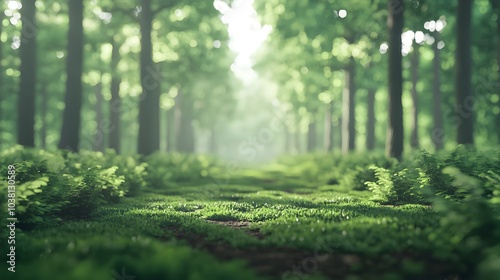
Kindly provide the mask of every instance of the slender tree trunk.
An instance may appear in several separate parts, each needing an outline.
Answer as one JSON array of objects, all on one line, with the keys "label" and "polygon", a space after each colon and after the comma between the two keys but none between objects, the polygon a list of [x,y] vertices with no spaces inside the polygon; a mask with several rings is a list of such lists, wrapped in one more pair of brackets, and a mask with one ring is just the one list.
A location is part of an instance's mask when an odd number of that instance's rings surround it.
[{"label": "slender tree trunk", "polygon": [[212,154],[216,154],[217,152],[217,138],[216,129],[215,125],[213,126],[212,126],[210,130],[209,147],[209,152]]},{"label": "slender tree trunk", "polygon": [[41,127],[40,132],[41,148],[44,149],[46,148],[47,128],[47,120],[48,102],[48,98],[46,84],[42,82],[41,86],[40,91],[41,104],[40,109]]},{"label": "slender tree trunk", "polygon": [[402,58],[401,49],[402,45],[401,36],[403,30],[404,20],[403,14],[404,10],[403,1],[397,1],[389,0],[388,8],[389,12],[388,20],[389,38],[389,69],[388,73],[389,105],[388,107],[389,111],[386,150],[387,157],[392,157],[401,160],[402,158],[404,138],[402,101],[402,87],[403,83],[402,70]]},{"label": "slender tree trunk", "polygon": [[355,83],[355,59],[351,56],[349,60],[349,64],[345,72],[345,78],[343,94],[342,103],[342,143],[342,152],[346,154],[355,149],[355,90],[356,92]]},{"label": "slender tree trunk", "polygon": [[63,123],[61,131],[61,136],[59,144],[59,149],[66,149],[75,152],[79,152],[79,144],[81,120],[82,92],[83,51],[84,38],[83,27],[83,0],[72,0],[68,2],[69,12],[69,19],[68,40],[66,66],[67,77],[66,82],[65,105],[63,116]]},{"label": "slender tree trunk", "polygon": [[192,102],[190,102],[184,92],[180,91],[178,92],[176,104],[178,110],[176,118],[178,123],[178,127],[176,135],[176,150],[180,152],[187,153],[194,153],[195,146],[194,137],[194,128],[192,124]]},{"label": "slender tree trunk", "polygon": [[299,116],[297,114],[296,116],[296,129],[294,137],[295,147],[296,152],[300,155],[302,147],[301,142],[301,132],[300,123],[301,121]]},{"label": "slender tree trunk", "polygon": [[[5,102],[3,101],[4,97],[4,91],[3,87],[4,83],[4,73],[5,71],[3,65],[3,44],[0,43],[0,149],[2,148],[3,138],[3,128],[2,124],[4,123],[3,114],[3,110],[2,106]],[[3,27],[2,23],[5,16],[4,12],[0,12],[0,39],[2,36],[3,31]],[[5,5],[7,4],[3,0],[0,4],[1,9],[0,10],[5,10]]]},{"label": "slender tree trunk", "polygon": [[96,98],[95,110],[96,114],[96,131],[94,135],[93,151],[98,151],[103,152],[105,147],[104,142],[105,142],[104,135],[104,126],[103,120],[104,122],[103,106],[102,83],[98,82],[94,87]]},{"label": "slender tree trunk", "polygon": [[[497,14],[499,17],[497,17],[497,35],[499,43],[498,42],[497,51],[497,60],[498,82],[500,85],[500,18],[500,3],[496,4],[498,5],[497,9],[498,13]],[[495,119],[495,124],[497,139],[497,140],[500,145],[500,98],[498,98],[496,104],[497,110],[498,108],[497,113]],[[500,94],[500,93],[497,92],[497,94]]]},{"label": "slender tree trunk", "polygon": [[175,98],[175,103],[173,115],[174,115],[174,134],[172,138],[174,140],[173,143],[172,147],[174,151],[178,151],[178,141],[181,130],[181,126],[182,110],[183,95],[181,90],[179,90],[177,95]]},{"label": "slender tree trunk", "polygon": [[37,48],[36,41],[37,33],[35,0],[23,0],[21,11],[22,28],[20,52],[21,63],[20,68],[21,75],[20,78],[20,85],[17,111],[18,115],[17,129],[18,143],[23,146],[34,147],[35,102],[37,55],[36,57]]},{"label": "slender tree trunk", "polygon": [[315,151],[316,147],[316,122],[313,120],[311,120],[308,125],[307,150],[307,152],[311,152]]},{"label": "slender tree trunk", "polygon": [[457,11],[457,25],[456,34],[457,38],[455,62],[456,75],[455,79],[456,101],[456,111],[458,123],[457,128],[457,140],[458,144],[474,144],[474,123],[473,110],[474,102],[471,85],[471,69],[472,65],[471,52],[471,26],[472,0],[459,0]]},{"label": "slender tree trunk", "polygon": [[174,108],[170,108],[167,112],[166,125],[167,133],[167,137],[166,135],[167,141],[166,146],[167,152],[173,152],[175,147],[174,143],[175,135],[175,113],[176,107],[172,107]]},{"label": "slender tree trunk", "polygon": [[285,154],[289,154],[291,150],[291,139],[292,135],[291,135],[289,127],[284,123],[283,124],[284,130],[285,136],[284,134],[285,139],[284,148],[284,152]]},{"label": "slender tree trunk", "polygon": [[139,125],[138,154],[147,155],[159,150],[160,131],[159,122],[159,93],[160,79],[152,58],[152,41],[151,37],[153,16],[153,12],[151,6],[151,0],[141,0],[140,27],[141,37],[140,70],[142,90],[142,94],[139,106]]},{"label": "slender tree trunk", "polygon": [[440,150],[444,148],[444,135],[443,120],[441,106],[441,102],[442,102],[440,86],[441,82],[441,64],[440,51],[437,46],[437,44],[440,40],[439,32],[434,32],[435,43],[432,45],[433,49],[434,56],[433,61],[433,82],[432,86],[433,92],[433,116],[434,124],[433,131],[431,135],[432,140],[434,144],[436,150]]},{"label": "slender tree trunk", "polygon": [[119,48],[121,48],[113,37],[112,42],[111,67],[111,84],[110,88],[111,96],[111,100],[109,104],[110,105],[109,109],[110,127],[108,138],[109,142],[109,148],[114,149],[117,154],[121,153],[121,98],[119,94],[120,90],[121,79],[119,76],[117,67],[120,60]]},{"label": "slender tree trunk", "polygon": [[[490,2],[494,11],[496,12],[497,16],[496,22],[497,26],[497,52],[498,80],[500,83],[500,0],[490,0]],[[495,119],[495,123],[497,138],[498,143],[500,144],[500,112],[496,115]],[[500,98],[496,103],[496,107],[500,110]]]},{"label": "slender tree trunk", "polygon": [[333,130],[332,117],[333,101],[326,105],[325,115],[324,130],[324,150],[328,152],[332,150],[333,146]]},{"label": "slender tree trunk", "polygon": [[375,125],[376,121],[375,116],[375,98],[376,90],[374,89],[368,89],[367,104],[367,114],[366,141],[366,147],[368,151],[370,151],[374,150],[375,146]]},{"label": "slender tree trunk", "polygon": [[411,90],[412,108],[411,133],[410,144],[412,148],[419,148],[419,140],[418,127],[419,129],[418,116],[419,109],[418,102],[418,94],[417,90],[418,76],[418,71],[420,59],[420,54],[419,45],[415,44],[410,60],[411,60],[411,80],[412,88]]}]

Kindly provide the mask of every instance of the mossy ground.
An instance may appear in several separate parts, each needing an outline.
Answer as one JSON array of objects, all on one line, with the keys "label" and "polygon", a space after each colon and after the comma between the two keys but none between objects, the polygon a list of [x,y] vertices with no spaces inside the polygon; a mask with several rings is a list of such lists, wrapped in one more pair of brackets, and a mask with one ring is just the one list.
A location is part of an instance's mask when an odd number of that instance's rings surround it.
[{"label": "mossy ground", "polygon": [[[262,279],[424,279],[444,279],[461,273],[465,268],[458,266],[450,249],[457,245],[445,234],[436,231],[440,221],[430,206],[418,205],[390,206],[378,204],[369,200],[371,194],[366,191],[353,191],[338,185],[326,185],[318,180],[305,179],[296,172],[276,163],[261,169],[246,169],[218,179],[219,184],[205,181],[178,184],[167,189],[151,189],[134,198],[125,198],[119,203],[100,207],[88,220],[64,221],[57,227],[18,232],[17,241],[17,264],[14,279]],[[2,269],[1,275],[13,276]]]}]

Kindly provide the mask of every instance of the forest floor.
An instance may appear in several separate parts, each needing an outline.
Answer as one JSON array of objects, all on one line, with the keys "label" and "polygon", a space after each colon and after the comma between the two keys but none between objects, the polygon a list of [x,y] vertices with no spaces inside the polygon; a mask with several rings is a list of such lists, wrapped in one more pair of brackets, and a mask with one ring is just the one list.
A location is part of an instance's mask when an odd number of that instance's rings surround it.
[{"label": "forest floor", "polygon": [[150,190],[135,198],[125,198],[122,202],[97,209],[91,219],[84,221],[66,221],[57,227],[24,232],[18,238],[18,270],[14,279],[43,279],[40,275],[54,279],[89,279],[89,270],[94,279],[295,279],[458,279],[457,268],[440,256],[436,243],[445,241],[430,241],[429,237],[439,221],[429,207],[420,205],[386,206],[369,201],[369,192],[347,190],[337,185],[322,185],[302,180],[295,174],[290,174],[284,167],[271,166],[264,169],[243,171],[225,180],[214,188],[212,183],[181,184],[165,190]]}]

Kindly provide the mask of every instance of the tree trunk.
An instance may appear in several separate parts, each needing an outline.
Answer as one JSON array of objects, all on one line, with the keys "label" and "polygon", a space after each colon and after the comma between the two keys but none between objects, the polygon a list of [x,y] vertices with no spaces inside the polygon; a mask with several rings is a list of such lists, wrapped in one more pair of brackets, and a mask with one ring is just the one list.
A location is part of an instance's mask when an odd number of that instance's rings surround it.
[{"label": "tree trunk", "polygon": [[120,90],[121,79],[119,76],[117,68],[120,60],[119,48],[120,48],[115,39],[112,39],[111,70],[111,84],[110,88],[111,96],[110,106],[109,110],[110,126],[108,138],[109,142],[109,148],[114,149],[117,154],[121,153],[121,110],[121,98],[119,94]]},{"label": "tree trunk", "polygon": [[159,122],[160,115],[159,114],[159,93],[160,79],[152,58],[152,41],[151,37],[153,16],[153,12],[151,6],[151,0],[141,0],[140,26],[141,38],[140,69],[142,92],[139,108],[139,126],[138,153],[142,155],[148,155],[159,150],[160,131]]},{"label": "tree trunk", "polygon": [[185,153],[194,153],[195,146],[194,137],[194,128],[192,122],[192,102],[190,102],[182,91],[178,92],[176,105],[178,105],[177,117],[178,119],[178,131],[176,141],[176,145],[177,151]]},{"label": "tree trunk", "polygon": [[419,126],[418,121],[418,111],[419,113],[418,98],[417,86],[418,80],[418,71],[420,59],[420,54],[419,45],[415,43],[413,51],[410,58],[411,62],[411,80],[412,88],[411,90],[412,108],[411,131],[410,144],[412,148],[419,148],[419,137],[418,130]]},{"label": "tree trunk", "polygon": [[[2,124],[4,123],[3,114],[3,110],[2,106],[5,102],[3,101],[4,95],[4,91],[3,87],[4,83],[4,75],[5,71],[3,67],[3,45],[4,44],[0,43],[0,149],[2,148],[3,138],[3,128]],[[3,29],[3,25],[2,23],[5,16],[4,12],[0,12],[0,38],[2,37]],[[5,10],[6,1],[2,1],[0,4],[1,9],[0,10]]]},{"label": "tree trunk", "polygon": [[[498,82],[500,82],[500,0],[490,0],[490,2],[494,11],[496,12],[497,16],[496,22],[497,28],[497,56]],[[495,124],[497,136],[497,140],[500,145],[500,98],[496,103],[496,107],[497,107],[499,112],[497,112],[497,114],[495,118]]]},{"label": "tree trunk", "polygon": [[209,152],[212,154],[216,154],[217,152],[217,137],[216,130],[215,126],[212,126],[210,130],[209,147]]},{"label": "tree trunk", "polygon": [[105,141],[104,136],[104,125],[103,121],[104,121],[103,107],[102,83],[98,82],[94,87],[96,98],[95,110],[96,114],[96,131],[94,135],[93,151],[98,151],[103,152],[105,147],[104,142]]},{"label": "tree trunk", "polygon": [[316,148],[316,124],[314,120],[311,120],[308,125],[307,144],[307,152],[314,152]]},{"label": "tree trunk", "polygon": [[289,127],[285,124],[287,123],[283,123],[284,130],[285,136],[284,134],[285,139],[284,148],[284,152],[285,154],[289,154],[291,150],[291,144],[292,138],[291,140],[292,135],[291,135]]},{"label": "tree trunk", "polygon": [[472,95],[471,80],[471,67],[472,63],[471,54],[471,26],[472,0],[459,0],[457,11],[457,23],[456,36],[457,38],[455,62],[456,75],[455,79],[456,101],[455,107],[458,124],[457,125],[457,144],[474,144],[474,121],[473,112],[474,100]]},{"label": "tree trunk", "polygon": [[301,121],[299,116],[297,114],[296,116],[296,130],[294,135],[295,149],[297,154],[300,154],[301,152],[302,145],[301,144],[301,134],[300,123]]},{"label": "tree trunk", "polygon": [[332,113],[333,101],[326,105],[325,115],[324,130],[324,150],[328,152],[332,150],[333,146],[333,132]]},{"label": "tree trunk", "polygon": [[[497,84],[500,84],[500,1],[497,1],[497,8],[496,6],[497,14],[497,39],[499,43],[497,47],[497,67],[498,71],[497,80]],[[498,144],[500,144],[500,112],[498,112],[496,118],[496,128],[497,134]],[[497,102],[497,107],[500,108],[500,97]]]},{"label": "tree trunk", "polygon": [[441,81],[440,77],[441,73],[441,64],[440,51],[437,46],[437,44],[440,40],[439,32],[434,32],[435,43],[432,45],[433,49],[434,56],[433,61],[433,83],[432,87],[433,91],[433,116],[434,124],[433,131],[431,135],[432,140],[434,144],[436,150],[440,150],[444,148],[444,135],[443,120],[441,106],[442,99],[441,96],[440,85]]},{"label": "tree trunk", "polygon": [[375,121],[376,123],[375,114],[375,98],[376,90],[374,89],[368,89],[367,98],[367,114],[366,141],[366,148],[369,152],[370,151],[374,150],[375,146]]},{"label": "tree trunk", "polygon": [[402,45],[401,36],[403,30],[404,20],[403,14],[404,10],[403,1],[397,1],[389,0],[388,8],[389,12],[388,20],[389,38],[388,86],[389,92],[389,102],[388,111],[389,109],[387,136],[386,151],[387,156],[400,160],[402,159],[404,135],[403,122],[402,97],[402,87],[403,83],[402,72],[402,58],[401,49]]},{"label": "tree trunk", "polygon": [[167,111],[166,126],[167,133],[166,138],[167,141],[166,146],[167,152],[173,152],[175,147],[174,143],[175,135],[175,126],[176,122],[175,121],[175,115],[176,107],[172,107],[174,108],[171,108]]},{"label": "tree trunk", "polygon": [[356,92],[355,83],[355,59],[351,56],[349,60],[349,64],[345,72],[345,77],[343,94],[342,103],[342,152],[346,154],[355,149],[355,90]]},{"label": "tree trunk", "polygon": [[44,149],[46,148],[47,128],[47,121],[48,101],[48,97],[47,93],[46,84],[42,83],[40,90],[40,96],[41,100],[40,113],[41,123],[40,136],[41,148]]},{"label": "tree trunk", "polygon": [[35,0],[23,0],[21,11],[22,28],[20,54],[21,61],[20,70],[21,74],[17,113],[18,113],[17,129],[18,143],[23,146],[34,147],[35,100],[36,82],[37,52],[36,39],[37,35],[36,16],[36,11]]},{"label": "tree trunk", "polygon": [[81,120],[82,92],[83,49],[84,42],[83,23],[83,0],[73,0],[68,2],[69,12],[69,19],[68,40],[66,66],[67,77],[66,82],[65,105],[63,116],[63,121],[59,146],[60,149],[66,149],[75,152],[79,152],[79,143]]}]

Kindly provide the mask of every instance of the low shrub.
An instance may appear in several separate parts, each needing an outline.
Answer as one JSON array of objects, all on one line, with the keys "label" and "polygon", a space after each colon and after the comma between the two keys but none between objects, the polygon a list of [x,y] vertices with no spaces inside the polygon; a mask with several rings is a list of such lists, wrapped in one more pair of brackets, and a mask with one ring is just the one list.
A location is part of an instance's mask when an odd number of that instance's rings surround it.
[{"label": "low shrub", "polygon": [[151,188],[163,188],[168,187],[173,183],[180,183],[189,181],[210,180],[210,176],[209,175],[217,173],[219,163],[213,158],[203,155],[189,155],[177,153],[166,154],[162,153],[156,153],[146,157],[145,162],[147,163],[146,170],[147,173],[146,180]]}]

